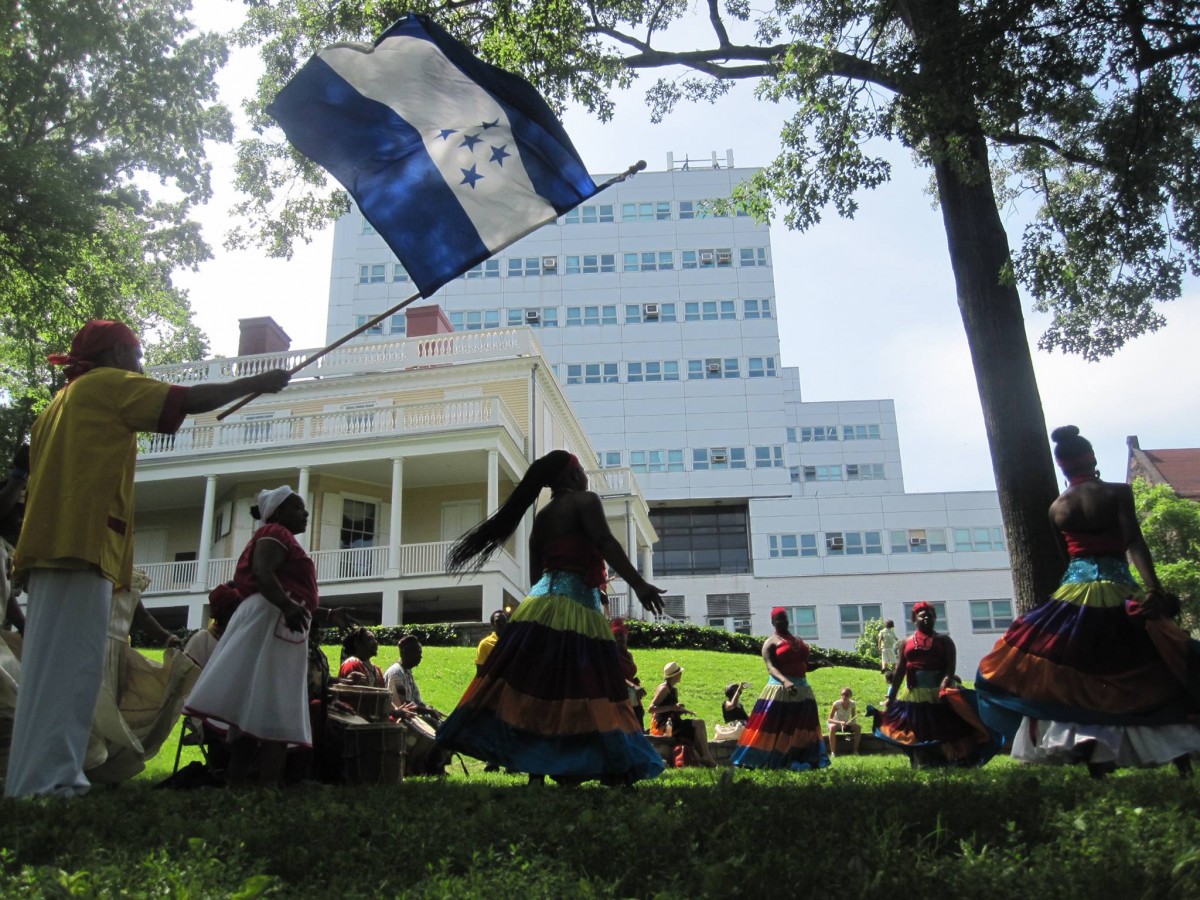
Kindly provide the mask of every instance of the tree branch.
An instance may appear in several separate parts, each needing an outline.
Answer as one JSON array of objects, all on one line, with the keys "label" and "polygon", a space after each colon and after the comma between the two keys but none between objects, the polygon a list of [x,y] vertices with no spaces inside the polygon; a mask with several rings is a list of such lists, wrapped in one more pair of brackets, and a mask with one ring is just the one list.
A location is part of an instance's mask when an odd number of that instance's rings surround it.
[{"label": "tree branch", "polygon": [[[632,69],[646,69],[679,65],[699,71],[718,79],[740,79],[770,76],[780,71],[779,61],[790,52],[803,56],[820,59],[826,63],[824,75],[865,81],[901,94],[903,88],[897,79],[871,62],[846,53],[826,51],[806,44],[781,44],[766,46],[725,44],[714,49],[687,51],[658,51],[641,39],[598,23],[588,32],[608,37],[639,51],[621,59],[622,65]],[[760,62],[760,65],[731,66],[723,64],[730,61]]]},{"label": "tree branch", "polygon": [[1050,151],[1066,161],[1108,171],[1116,171],[1113,167],[1098,158],[1067,149],[1052,139],[1036,135],[1031,135],[1014,132],[996,132],[987,134],[988,138],[1006,146],[1038,146]]},{"label": "tree branch", "polygon": [[721,17],[718,4],[718,0],[708,0],[709,16],[711,24],[719,42],[719,46],[723,49],[730,48],[730,43],[728,33]]}]

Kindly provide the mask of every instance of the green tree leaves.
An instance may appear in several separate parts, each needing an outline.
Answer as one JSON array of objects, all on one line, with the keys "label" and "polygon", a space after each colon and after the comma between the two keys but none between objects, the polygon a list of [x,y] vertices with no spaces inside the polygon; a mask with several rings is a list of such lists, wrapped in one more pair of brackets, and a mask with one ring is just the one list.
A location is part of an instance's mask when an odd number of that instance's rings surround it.
[{"label": "green tree leaves", "polygon": [[[194,326],[185,294],[172,286],[171,273],[177,266],[194,266],[211,255],[189,213],[211,196],[210,167],[203,154],[205,141],[230,141],[233,131],[228,111],[216,101],[215,76],[228,53],[220,36],[194,33],[185,15],[191,4],[183,0],[41,0],[13,5],[10,27],[0,39],[0,328],[0,387],[12,404],[27,396],[35,408],[48,397],[52,376],[43,363],[46,353],[66,347],[74,331],[90,317],[120,318],[143,331],[153,361],[195,357],[205,352],[205,338]],[[153,197],[147,187],[158,184]]]},{"label": "green tree leaves", "polygon": [[1133,484],[1134,502],[1143,533],[1155,564],[1155,570],[1165,590],[1179,596],[1184,626],[1193,631],[1200,627],[1200,503],[1179,497],[1169,485],[1153,485],[1139,477]]}]

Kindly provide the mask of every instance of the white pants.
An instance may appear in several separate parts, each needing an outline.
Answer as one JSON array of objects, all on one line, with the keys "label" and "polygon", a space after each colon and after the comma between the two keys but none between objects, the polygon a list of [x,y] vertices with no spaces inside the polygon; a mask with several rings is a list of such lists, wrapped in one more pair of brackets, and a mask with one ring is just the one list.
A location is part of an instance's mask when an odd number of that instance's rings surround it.
[{"label": "white pants", "polygon": [[93,570],[36,569],[30,574],[21,673],[5,789],[5,797],[70,796],[86,793],[90,785],[82,770],[102,678],[113,584]]}]

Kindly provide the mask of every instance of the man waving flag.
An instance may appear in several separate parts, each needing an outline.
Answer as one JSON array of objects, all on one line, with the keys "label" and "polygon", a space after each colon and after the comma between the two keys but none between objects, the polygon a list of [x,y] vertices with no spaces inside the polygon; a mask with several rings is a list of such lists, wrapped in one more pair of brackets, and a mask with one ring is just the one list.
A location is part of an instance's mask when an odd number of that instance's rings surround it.
[{"label": "man waving flag", "polygon": [[593,196],[598,189],[550,107],[525,80],[479,60],[428,18],[411,14],[388,29],[374,44],[336,44],[316,54],[283,89],[266,111],[277,120],[294,146],[337,178],[407,270],[423,297],[513,242]]}]

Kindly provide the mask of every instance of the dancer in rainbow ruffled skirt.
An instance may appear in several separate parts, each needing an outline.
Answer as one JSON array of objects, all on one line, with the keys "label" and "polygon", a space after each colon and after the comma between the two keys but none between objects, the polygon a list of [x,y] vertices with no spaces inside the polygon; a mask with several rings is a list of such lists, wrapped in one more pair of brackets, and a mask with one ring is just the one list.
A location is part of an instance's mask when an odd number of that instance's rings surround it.
[{"label": "dancer in rainbow ruffled skirt", "polygon": [[[1073,425],[1054,430],[1055,458],[1068,480],[1068,487],[1050,507],[1050,520],[1061,535],[1070,560],[1060,586],[1048,600],[1016,620],[980,665],[976,684],[984,720],[1013,736],[1013,757],[1030,762],[1085,762],[1096,778],[1117,767],[1158,765],[1173,761],[1184,775],[1190,773],[1190,755],[1200,752],[1200,695],[1197,691],[1196,643],[1170,618],[1178,612],[1178,602],[1162,590],[1136,516],[1130,485],[1100,481],[1092,446]],[[1127,554],[1148,589],[1144,594],[1130,573]]]},{"label": "dancer in rainbow ruffled skirt", "polygon": [[569,784],[597,779],[610,784],[628,784],[660,774],[664,761],[645,736],[633,709],[615,641],[601,606],[600,586],[604,581],[606,559],[628,583],[648,610],[662,612],[661,590],[644,581],[610,531],[600,497],[587,490],[587,477],[574,455],[558,449],[535,461],[499,511],[454,543],[448,558],[449,572],[477,569],[513,532],[542,489],[551,488],[551,500],[536,514],[529,540],[530,568],[541,575],[525,600],[513,612],[496,645],[452,713],[438,730],[438,741],[442,746],[530,776],[531,782],[550,777]]}]

